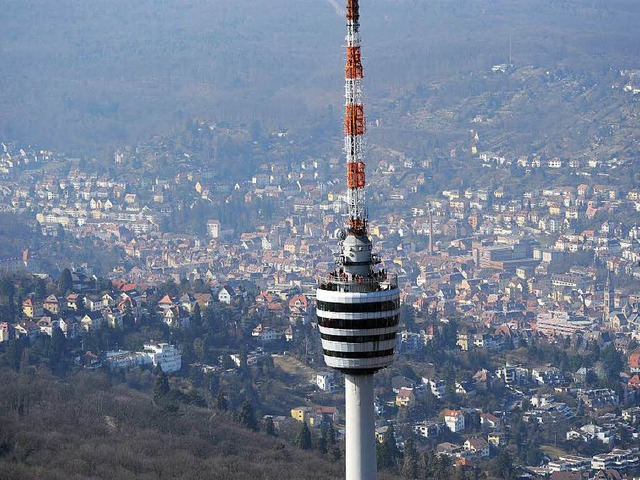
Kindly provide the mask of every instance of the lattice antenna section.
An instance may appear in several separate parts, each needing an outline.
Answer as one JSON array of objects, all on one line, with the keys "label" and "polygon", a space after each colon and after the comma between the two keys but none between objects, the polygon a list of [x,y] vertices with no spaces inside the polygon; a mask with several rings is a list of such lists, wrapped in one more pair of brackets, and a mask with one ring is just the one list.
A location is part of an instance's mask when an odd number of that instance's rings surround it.
[{"label": "lattice antenna section", "polygon": [[360,16],[358,0],[346,0],[346,25],[347,29],[346,38],[345,88],[344,145],[347,167],[347,178],[348,222],[349,233],[356,235],[367,235],[367,213],[365,201],[365,192],[366,180],[362,138],[365,133],[366,125],[364,113],[362,89],[363,69],[361,59],[361,48],[359,32],[359,20]]}]

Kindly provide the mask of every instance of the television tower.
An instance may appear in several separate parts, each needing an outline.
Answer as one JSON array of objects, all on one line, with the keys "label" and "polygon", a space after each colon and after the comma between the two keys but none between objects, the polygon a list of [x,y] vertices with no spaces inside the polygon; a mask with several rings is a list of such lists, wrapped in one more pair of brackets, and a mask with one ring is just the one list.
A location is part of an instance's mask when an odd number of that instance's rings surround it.
[{"label": "television tower", "polygon": [[365,127],[362,93],[363,73],[359,32],[359,0],[346,0],[346,42],[344,148],[346,158],[348,217],[347,228],[341,232],[339,243],[339,254],[335,269],[319,281],[317,292],[317,316],[325,361],[328,366],[342,371],[345,375],[346,403],[346,480],[375,480],[377,476],[373,376],[375,372],[393,363],[400,306],[397,276],[379,267],[380,259],[372,251],[372,244],[368,235],[367,212],[365,202],[365,164],[363,160],[363,138]]}]

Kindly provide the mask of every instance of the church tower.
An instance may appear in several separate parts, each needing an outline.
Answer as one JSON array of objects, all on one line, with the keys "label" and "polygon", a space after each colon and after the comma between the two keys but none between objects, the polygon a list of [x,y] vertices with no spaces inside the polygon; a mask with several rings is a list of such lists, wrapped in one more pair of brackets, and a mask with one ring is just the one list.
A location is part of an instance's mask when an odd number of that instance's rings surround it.
[{"label": "church tower", "polygon": [[614,288],[612,280],[611,270],[607,269],[607,277],[605,285],[604,294],[603,322],[604,320],[605,322],[613,311],[614,307]]}]

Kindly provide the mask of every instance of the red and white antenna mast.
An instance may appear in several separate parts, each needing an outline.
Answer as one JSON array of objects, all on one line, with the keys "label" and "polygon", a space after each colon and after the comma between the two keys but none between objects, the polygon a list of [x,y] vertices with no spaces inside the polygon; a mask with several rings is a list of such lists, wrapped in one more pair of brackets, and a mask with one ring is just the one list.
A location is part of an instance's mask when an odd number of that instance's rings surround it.
[{"label": "red and white antenna mast", "polygon": [[350,234],[362,236],[367,234],[367,214],[365,202],[365,164],[363,160],[363,136],[365,132],[365,124],[362,89],[363,69],[361,61],[361,48],[359,32],[359,5],[358,0],[346,0],[346,50],[345,87],[344,148],[346,156],[347,166],[348,229]]}]

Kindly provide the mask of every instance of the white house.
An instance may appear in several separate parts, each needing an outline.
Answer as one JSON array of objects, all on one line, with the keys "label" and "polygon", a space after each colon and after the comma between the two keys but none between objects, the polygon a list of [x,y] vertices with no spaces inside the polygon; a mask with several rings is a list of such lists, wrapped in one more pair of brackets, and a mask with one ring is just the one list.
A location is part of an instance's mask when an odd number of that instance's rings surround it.
[{"label": "white house", "polygon": [[181,353],[175,346],[167,343],[161,343],[157,344],[144,344],[144,352],[148,355],[151,360],[151,363],[155,366],[159,365],[163,372],[168,373],[174,372],[181,369]]},{"label": "white house", "polygon": [[420,422],[412,425],[412,431],[416,434],[421,436],[425,438],[435,438],[439,436],[443,430],[445,426],[444,424],[437,422]]},{"label": "white house", "polygon": [[207,223],[207,235],[213,239],[215,239],[219,238],[220,234],[220,223],[218,220],[214,219],[210,219]]},{"label": "white house", "polygon": [[422,383],[429,386],[430,390],[433,395],[439,399],[445,398],[446,390],[446,381],[442,380],[431,379],[426,377],[422,377]]},{"label": "white house", "polygon": [[150,357],[142,352],[134,352],[118,350],[118,351],[105,352],[106,362],[110,368],[127,368],[136,366],[147,365],[151,363]]},{"label": "white house", "polygon": [[218,298],[219,302],[227,304],[231,304],[232,300],[234,297],[234,290],[230,287],[226,286],[221,288],[218,294]]},{"label": "white house", "polygon": [[85,307],[91,312],[95,312],[101,310],[104,306],[102,298],[94,295],[95,296],[85,296],[84,301]]},{"label": "white house", "polygon": [[592,424],[587,424],[576,430],[570,430],[566,435],[566,440],[580,440],[587,442],[596,439],[605,444],[610,444],[613,435],[609,429]]},{"label": "white house", "polygon": [[58,325],[67,338],[73,339],[81,336],[82,331],[82,327],[80,323],[72,317],[68,318],[61,318]]},{"label": "white house", "polygon": [[316,379],[315,384],[323,391],[330,392],[330,393],[336,390],[335,376],[334,372],[330,372],[324,371],[325,372],[320,372],[316,375]]},{"label": "white house", "polygon": [[268,342],[277,340],[281,338],[282,334],[276,330],[260,324],[252,330],[252,337],[259,341],[264,342]]},{"label": "white house", "polygon": [[90,331],[94,329],[98,329],[102,325],[103,319],[102,315],[93,312],[90,314],[86,314],[81,318],[80,322],[84,331]]},{"label": "white house", "polygon": [[45,335],[52,336],[53,329],[58,326],[58,321],[53,319],[49,316],[44,316],[39,319],[37,323],[39,329],[41,333]]},{"label": "white house", "polygon": [[457,433],[465,429],[465,420],[464,415],[462,411],[456,410],[445,410],[444,416],[445,424],[453,433]]}]

